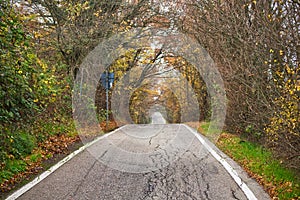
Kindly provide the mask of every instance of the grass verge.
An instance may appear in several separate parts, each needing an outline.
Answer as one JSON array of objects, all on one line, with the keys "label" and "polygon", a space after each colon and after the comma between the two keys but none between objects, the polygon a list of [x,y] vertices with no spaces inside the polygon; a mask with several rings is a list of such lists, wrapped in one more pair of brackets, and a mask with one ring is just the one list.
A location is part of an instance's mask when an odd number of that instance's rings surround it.
[{"label": "grass verge", "polygon": [[[273,199],[288,200],[300,200],[300,178],[291,170],[283,166],[279,160],[275,159],[270,150],[258,145],[242,139],[239,136],[228,133],[223,132],[219,137],[216,144],[222,151],[228,155],[242,166],[248,173],[251,177],[255,179],[260,183]],[[209,124],[208,122],[202,122],[198,130],[205,135],[208,132]]]}]

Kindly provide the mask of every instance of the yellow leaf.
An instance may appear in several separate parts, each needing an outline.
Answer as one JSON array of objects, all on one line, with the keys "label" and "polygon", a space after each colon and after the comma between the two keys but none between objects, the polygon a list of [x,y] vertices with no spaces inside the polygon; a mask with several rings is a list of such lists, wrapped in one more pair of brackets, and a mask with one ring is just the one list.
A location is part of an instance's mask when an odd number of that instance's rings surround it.
[{"label": "yellow leaf", "polygon": [[284,53],[281,49],[280,52],[281,57]]}]

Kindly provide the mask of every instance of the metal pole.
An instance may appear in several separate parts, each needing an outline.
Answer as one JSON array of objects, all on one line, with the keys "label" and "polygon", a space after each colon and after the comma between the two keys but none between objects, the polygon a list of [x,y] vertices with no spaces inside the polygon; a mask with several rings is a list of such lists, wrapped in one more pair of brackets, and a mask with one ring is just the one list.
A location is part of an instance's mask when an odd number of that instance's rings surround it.
[{"label": "metal pole", "polygon": [[109,107],[108,103],[109,104],[108,100],[109,102],[109,98],[108,94],[109,96],[108,90],[109,92],[108,86],[109,88],[109,83],[108,70],[106,70],[106,127],[108,130],[109,116],[108,111]]},{"label": "metal pole", "polygon": [[80,100],[82,95],[82,91],[83,77],[83,71],[81,68],[81,74],[80,87]]}]

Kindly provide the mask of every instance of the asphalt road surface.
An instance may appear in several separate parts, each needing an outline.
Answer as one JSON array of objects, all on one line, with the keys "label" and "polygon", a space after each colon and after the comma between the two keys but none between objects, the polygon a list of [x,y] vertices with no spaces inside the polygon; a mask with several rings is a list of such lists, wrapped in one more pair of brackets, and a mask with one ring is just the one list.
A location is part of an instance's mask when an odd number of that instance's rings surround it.
[{"label": "asphalt road surface", "polygon": [[[159,200],[173,199],[180,200],[217,199],[256,199],[246,194],[224,167],[200,141],[187,126],[180,124],[166,124],[162,116],[158,113],[154,113],[152,124],[148,125],[127,125],[97,141],[63,165],[50,175],[18,198],[26,200],[53,199],[73,200],[77,199],[126,200],[144,199]],[[250,179],[242,169],[214,146],[204,139],[222,158],[231,165],[243,182],[255,196],[258,200],[271,199],[254,180]]]},{"label": "asphalt road surface", "polygon": [[151,117],[152,117],[152,124],[166,124],[166,121],[163,116],[160,112],[154,112]]}]

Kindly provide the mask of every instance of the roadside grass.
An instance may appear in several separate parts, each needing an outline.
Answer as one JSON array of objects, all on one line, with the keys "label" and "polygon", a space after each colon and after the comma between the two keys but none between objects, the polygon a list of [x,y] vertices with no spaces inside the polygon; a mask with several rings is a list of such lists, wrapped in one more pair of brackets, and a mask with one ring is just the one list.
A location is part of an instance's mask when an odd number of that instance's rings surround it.
[{"label": "roadside grass", "polygon": [[5,179],[6,180],[7,180],[14,176],[16,174],[22,172],[26,170],[26,165],[27,165],[25,161],[21,160],[10,160],[12,161],[8,161],[4,168],[0,171],[0,183],[3,183]]},{"label": "roadside grass", "polygon": [[[216,144],[219,148],[237,162],[247,171],[250,176],[254,178],[260,183],[273,199],[288,200],[295,200],[300,199],[300,178],[291,170],[283,166],[279,160],[275,159],[271,152],[267,149],[261,146],[242,139],[237,135],[232,134],[223,132],[219,137]],[[213,132],[208,133],[209,122],[204,122],[200,124],[198,129],[200,133],[202,133],[207,136]]]},{"label": "roadside grass", "polygon": [[[42,170],[41,162],[50,158],[55,154],[64,153],[70,144],[77,140],[78,137],[72,120],[64,119],[66,120],[58,122],[53,120],[45,121],[37,121],[33,126],[21,128],[16,130],[12,133],[8,132],[8,134],[11,134],[10,145],[8,145],[5,159],[1,159],[0,172],[0,191],[3,193],[7,192],[13,189],[15,184],[22,182],[25,179],[41,170]],[[5,149],[1,150],[5,152]]]}]

